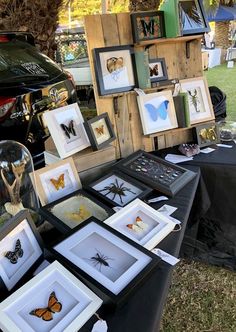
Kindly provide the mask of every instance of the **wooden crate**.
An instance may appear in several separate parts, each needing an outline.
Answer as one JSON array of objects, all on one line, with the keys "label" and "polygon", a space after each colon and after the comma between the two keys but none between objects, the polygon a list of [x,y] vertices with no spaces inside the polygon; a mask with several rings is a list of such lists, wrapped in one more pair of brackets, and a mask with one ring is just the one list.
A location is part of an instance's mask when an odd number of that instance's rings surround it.
[{"label": "wooden crate", "polygon": [[[94,63],[92,52],[93,48],[123,45],[133,45],[133,40],[131,28],[130,13],[122,13],[118,14],[89,15],[85,17],[85,29],[88,46],[88,50],[95,96],[97,111],[98,115],[107,111],[118,139],[113,142],[116,149],[116,158],[124,157],[139,149],[150,151],[188,142],[192,140],[192,129],[181,129],[173,131],[162,132],[155,136],[144,136],[143,133],[136,98],[136,93],[135,91],[101,97],[98,94],[95,76]],[[164,38],[149,42],[144,42],[133,47],[138,48],[149,48],[150,58],[164,57],[166,62],[169,79],[181,79],[202,76],[201,36],[186,36],[177,38]],[[158,85],[156,88],[152,88],[150,91],[154,92],[164,88]],[[173,89],[174,85],[167,87]]]}]

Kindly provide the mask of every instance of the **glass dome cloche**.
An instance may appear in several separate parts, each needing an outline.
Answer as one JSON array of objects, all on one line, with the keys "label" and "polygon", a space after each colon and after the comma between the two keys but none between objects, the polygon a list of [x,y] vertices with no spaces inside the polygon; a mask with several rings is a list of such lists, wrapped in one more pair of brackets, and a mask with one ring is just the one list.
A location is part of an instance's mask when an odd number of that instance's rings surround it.
[{"label": "glass dome cloche", "polygon": [[30,173],[32,173],[34,169],[32,158],[30,153],[26,147],[20,143],[12,140],[2,140],[0,143],[0,227],[6,221],[23,209],[29,209],[35,221],[36,215],[34,211],[38,210],[39,204],[30,177]]}]

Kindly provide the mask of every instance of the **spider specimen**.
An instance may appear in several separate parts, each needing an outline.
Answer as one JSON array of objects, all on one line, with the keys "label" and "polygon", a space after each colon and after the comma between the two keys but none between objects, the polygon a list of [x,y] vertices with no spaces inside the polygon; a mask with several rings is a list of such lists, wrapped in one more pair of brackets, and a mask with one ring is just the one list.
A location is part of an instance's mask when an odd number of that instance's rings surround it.
[{"label": "spider specimen", "polygon": [[126,196],[126,193],[124,192],[129,192],[133,194],[137,194],[131,190],[131,189],[124,186],[124,182],[123,182],[119,184],[117,179],[116,178],[114,183],[113,181],[110,185],[104,187],[103,189],[99,190],[99,192],[103,192],[106,191],[108,192],[103,195],[106,196],[109,194],[114,194],[112,198],[110,199],[114,200],[117,195],[119,196],[121,204],[124,204],[122,198],[122,196]]},{"label": "spider specimen", "polygon": [[106,267],[110,267],[109,262],[108,264],[108,260],[112,260],[114,259],[107,257],[109,256],[106,256],[99,251],[99,250],[95,248],[97,252],[96,253],[96,254],[89,259],[93,264],[96,269],[97,266],[99,270],[101,273],[102,267],[102,266]]}]

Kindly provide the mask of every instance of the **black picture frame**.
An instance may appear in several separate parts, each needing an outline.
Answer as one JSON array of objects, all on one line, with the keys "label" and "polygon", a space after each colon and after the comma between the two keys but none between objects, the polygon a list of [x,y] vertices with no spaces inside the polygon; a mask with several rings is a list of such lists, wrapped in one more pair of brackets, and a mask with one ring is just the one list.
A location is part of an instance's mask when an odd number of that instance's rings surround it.
[{"label": "black picture frame", "polygon": [[135,70],[135,62],[133,48],[131,45],[119,45],[121,46],[102,47],[93,49],[94,65],[95,73],[97,84],[98,93],[100,96],[118,93],[122,92],[131,91],[136,85],[137,80],[137,76]]},{"label": "black picture frame", "polygon": [[179,14],[180,22],[182,33],[183,36],[187,35],[202,34],[210,31],[210,28],[206,14],[202,1],[203,0],[179,0],[178,5],[179,3]]},{"label": "black picture frame", "polygon": [[[113,170],[104,176],[88,184],[84,187],[93,194],[98,196],[102,200],[108,204],[112,206],[119,206],[123,207],[132,201],[137,198],[142,199],[144,198],[152,192],[152,188],[148,187],[143,183],[129,176],[124,173],[117,170]],[[99,190],[97,190],[93,187],[98,187],[102,182],[106,182],[110,177],[112,182],[117,180],[118,186],[123,187],[127,188],[128,183],[131,187],[129,192],[128,190],[120,197],[118,193],[113,200],[111,196],[110,199],[107,195],[108,190],[103,190],[104,194]],[[134,196],[135,191],[134,190],[138,191],[136,195]],[[128,196],[130,191],[130,197]],[[126,202],[122,200],[125,199]],[[116,186],[116,181],[115,184]],[[123,195],[123,199],[122,198]]]},{"label": "black picture frame", "polygon": [[140,150],[118,162],[115,166],[122,171],[155,189],[163,193],[172,197],[181,189],[191,180],[195,177],[195,173],[182,167],[167,161],[153,154]]},{"label": "black picture frame", "polygon": [[130,14],[133,37],[134,43],[139,43],[143,41],[148,41],[157,40],[155,39],[166,37],[165,31],[164,16],[164,11],[145,11],[143,12],[138,12],[132,13]]},{"label": "black picture frame", "polygon": [[[103,299],[105,305],[119,306],[125,302],[130,294],[132,294],[139,284],[143,282],[159,264],[160,258],[149,250],[131,240],[111,227],[101,222],[95,218],[91,217],[83,223],[78,226],[65,236],[51,246],[47,248],[48,252],[48,256],[50,260],[56,259],[69,269],[73,273],[93,290],[99,297]],[[109,259],[109,255],[114,255],[113,247],[117,246],[130,257],[136,252],[136,259],[138,262],[139,256],[145,257],[146,262],[142,268],[130,278],[125,286],[118,291],[114,291],[112,284],[120,281],[121,277],[112,279],[111,288],[109,286],[108,276],[103,277],[103,267],[107,267],[115,273],[119,273],[118,269],[112,268],[114,264],[115,259]],[[95,241],[90,241],[99,256],[93,254],[90,259],[101,258],[103,261],[100,275],[97,270],[101,269],[98,265],[90,263],[87,257],[90,252],[90,246],[87,239],[97,235],[102,237],[99,242]],[[80,259],[80,263],[70,260],[68,253],[75,248],[77,248],[76,254]],[[108,252],[106,252],[107,256],[98,250],[103,248],[103,240]],[[89,274],[84,267],[84,266],[91,264],[95,269],[90,269]],[[126,266],[127,270],[123,269],[125,274],[135,263]],[[115,257],[120,259],[120,254]],[[59,249],[60,245],[64,246]],[[123,281],[125,284],[125,277]],[[81,245],[80,250],[78,247]]]},{"label": "black picture frame", "polygon": [[150,79],[151,83],[154,83],[162,81],[168,80],[168,76],[167,69],[166,65],[165,58],[157,58],[153,59],[149,59],[149,67]]},{"label": "black picture frame", "polygon": [[[25,209],[19,212],[13,217],[1,228],[0,237],[0,250],[2,251],[0,255],[0,301],[12,293],[33,275],[34,270],[41,264],[44,259],[44,252],[43,250],[44,246],[43,241],[28,210]],[[14,239],[14,245],[11,243]],[[7,273],[6,268],[9,268]],[[9,256],[6,256],[7,252]]]},{"label": "black picture frame", "polygon": [[[44,206],[39,209],[39,213],[41,214],[43,218],[53,225],[57,230],[63,234],[65,234],[69,232],[79,224],[82,223],[94,215],[89,212],[93,212],[97,217],[98,220],[101,215],[100,221],[104,220],[114,213],[112,209],[98,200],[83,189],[80,189],[76,191],[59,199]],[[65,216],[66,219],[62,220],[63,214],[61,217],[59,213],[64,213],[66,216],[66,212],[65,207],[72,211],[68,212],[73,216],[70,223],[70,217]],[[90,210],[80,202],[77,208],[76,204],[76,200],[77,196],[83,203],[83,200],[91,205]],[[56,211],[53,213],[52,211],[53,207]],[[83,205],[82,212],[80,209]],[[75,227],[70,227],[71,224]],[[74,222],[72,221],[74,217]],[[57,215],[53,214],[56,213]]]},{"label": "black picture frame", "polygon": [[86,130],[88,136],[93,150],[98,150],[103,148],[109,144],[116,139],[116,138],[111,121],[107,112],[105,112],[91,119],[87,120],[84,122],[84,126]]},{"label": "black picture frame", "polygon": [[196,126],[195,129],[195,136],[197,143],[198,144],[200,148],[216,144],[220,143],[220,137],[219,128],[217,124],[215,123],[207,123],[209,124],[204,124]]}]

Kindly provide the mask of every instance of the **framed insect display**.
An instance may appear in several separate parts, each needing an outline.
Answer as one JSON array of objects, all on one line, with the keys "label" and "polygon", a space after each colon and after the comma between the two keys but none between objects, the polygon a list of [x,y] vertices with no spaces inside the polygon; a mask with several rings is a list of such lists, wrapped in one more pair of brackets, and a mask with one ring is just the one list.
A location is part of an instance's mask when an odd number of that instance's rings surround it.
[{"label": "framed insect display", "polygon": [[171,90],[166,90],[166,91],[151,93],[150,94],[138,95],[137,98],[140,116],[144,135],[148,135],[150,134],[159,132],[178,127],[173,98]]},{"label": "framed insect display", "polygon": [[158,58],[154,59],[149,59],[149,67],[150,79],[151,83],[153,83],[161,81],[168,80],[168,76],[167,71],[165,60],[164,58]]},{"label": "framed insect display", "polygon": [[202,1],[203,0],[180,0],[178,1],[179,7],[179,13],[181,29],[183,35],[202,34],[210,31],[210,29],[208,21]]},{"label": "framed insect display", "polygon": [[102,305],[102,300],[70,272],[58,262],[55,261],[25,284],[4,301],[0,303],[0,328],[5,332],[23,332],[21,331],[35,332],[39,331],[46,332],[77,332]]},{"label": "framed insect display", "polygon": [[127,157],[122,160],[115,165],[118,169],[129,175],[134,177],[148,185],[153,188],[169,196],[173,196],[191,180],[195,177],[195,173],[180,166],[167,161],[153,154],[140,150],[139,150]]},{"label": "framed insect display", "polygon": [[135,86],[136,82],[136,74],[134,71],[134,59],[133,50],[131,46],[127,45],[122,45],[124,46],[119,46],[96,48],[93,50],[95,71],[97,83],[98,91],[99,95],[104,95],[122,92],[128,91],[132,90]]},{"label": "framed insect display", "polygon": [[139,199],[137,198],[126,206],[104,221],[105,223],[146,248],[150,250],[152,249],[175,228],[175,223],[166,216],[157,211]]},{"label": "framed insect display", "polygon": [[214,111],[213,108],[209,91],[207,82],[205,77],[199,77],[195,78],[180,80],[180,83],[182,92],[187,92],[189,109],[190,123],[191,125],[202,122],[213,120],[215,119]]},{"label": "framed insect display", "polygon": [[82,185],[72,157],[70,157],[42,168],[35,171],[30,174],[31,179],[33,183],[35,190],[39,197],[40,201],[43,206],[69,194],[79,189],[81,189]]},{"label": "framed insect display", "polygon": [[130,15],[131,17],[131,21],[133,36],[134,43],[139,43],[143,41],[148,41],[156,39],[165,37],[164,11],[146,11],[145,12],[141,12],[131,13]]},{"label": "framed insect display", "polygon": [[110,208],[85,191],[81,189],[66,196],[44,206],[40,208],[39,212],[45,219],[56,227],[61,233],[66,233],[77,226],[82,223],[89,218],[93,216],[97,218],[98,220],[103,221],[115,212]]},{"label": "framed insect display", "polygon": [[91,144],[93,150],[98,150],[104,147],[114,140],[116,139],[116,138],[108,113],[103,113],[89,120],[85,121],[84,125]]},{"label": "framed insect display", "polygon": [[133,200],[137,198],[143,198],[147,196],[152,190],[152,189],[141,182],[134,179],[119,171],[115,170],[93,182],[87,185],[86,188],[94,194],[98,196],[109,204],[113,206],[124,206]]},{"label": "framed insect display", "polygon": [[45,124],[48,128],[57,150],[61,158],[65,158],[70,156],[77,152],[82,150],[91,145],[88,138],[83,124],[84,120],[78,105],[77,103],[68,105],[43,113],[43,120]]},{"label": "framed insect display", "polygon": [[118,303],[126,297],[144,277],[148,275],[152,269],[156,266],[159,261],[152,253],[103,223],[101,223],[95,218],[91,218],[79,226],[74,230],[63,240],[53,246],[52,251],[61,262],[88,281],[93,286],[96,293],[96,288],[113,302]]},{"label": "framed insect display", "polygon": [[14,288],[20,280],[27,275],[28,275],[40,264],[43,259],[43,244],[40,236],[28,211],[27,210],[23,210],[13,217],[10,222],[6,224],[1,228],[0,239],[0,297],[6,294]]},{"label": "framed insect display", "polygon": [[218,125],[215,123],[207,123],[209,124],[205,124],[196,126],[195,131],[196,131],[195,136],[196,136],[197,144],[201,147],[210,146],[208,145],[216,144],[220,142],[220,138],[219,129]]}]

